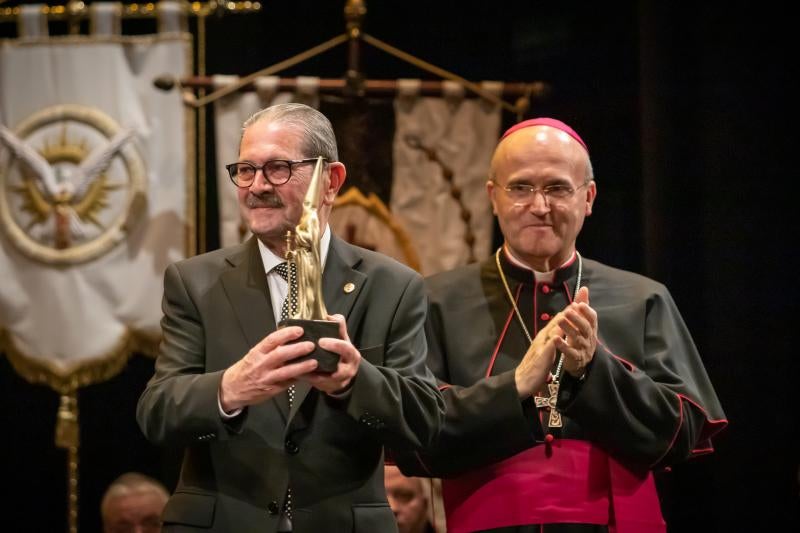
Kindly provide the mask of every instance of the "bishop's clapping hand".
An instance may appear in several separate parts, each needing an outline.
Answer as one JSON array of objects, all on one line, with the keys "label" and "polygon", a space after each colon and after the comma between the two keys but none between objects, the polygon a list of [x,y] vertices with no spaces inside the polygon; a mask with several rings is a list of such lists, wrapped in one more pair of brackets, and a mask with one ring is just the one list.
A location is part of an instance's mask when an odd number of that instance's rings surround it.
[{"label": "bishop's clapping hand", "polygon": [[566,336],[557,338],[555,342],[557,350],[564,355],[564,371],[576,378],[583,378],[587,367],[592,360],[596,349],[598,326],[597,313],[589,304],[589,287],[581,287],[571,304],[562,313],[565,319],[560,322],[560,327]]}]

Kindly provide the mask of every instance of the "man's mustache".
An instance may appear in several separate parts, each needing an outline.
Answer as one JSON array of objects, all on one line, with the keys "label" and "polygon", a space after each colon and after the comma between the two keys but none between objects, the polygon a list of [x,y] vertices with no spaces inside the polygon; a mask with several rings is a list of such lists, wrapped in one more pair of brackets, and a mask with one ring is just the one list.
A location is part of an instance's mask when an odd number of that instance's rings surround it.
[{"label": "man's mustache", "polygon": [[255,194],[251,192],[248,195],[246,199],[246,204],[248,208],[274,208],[283,207],[283,202],[276,194],[267,192],[259,194]]}]

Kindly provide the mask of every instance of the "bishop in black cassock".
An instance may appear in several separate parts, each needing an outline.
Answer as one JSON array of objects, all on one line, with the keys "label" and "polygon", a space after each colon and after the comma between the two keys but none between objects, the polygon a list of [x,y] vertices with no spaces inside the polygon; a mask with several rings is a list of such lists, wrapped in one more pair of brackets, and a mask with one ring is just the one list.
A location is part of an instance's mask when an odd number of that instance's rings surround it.
[{"label": "bishop in black cassock", "polygon": [[[429,278],[428,363],[438,378],[447,404],[445,424],[437,443],[424,453],[394,457],[404,473],[441,477],[448,533],[479,531],[528,532],[657,532],[666,530],[651,472],[712,450],[710,438],[728,423],[689,333],[667,288],[656,281],[581,257],[574,245],[584,217],[590,213],[595,191],[585,144],[569,126],[551,119],[536,119],[517,125],[504,135],[495,155],[489,193],[507,242],[490,259]],[[520,396],[517,371],[534,338],[572,304],[579,286],[588,288],[596,319],[591,360],[579,373],[565,371],[565,363],[556,352],[548,379],[534,395]],[[584,186],[586,196],[574,195]],[[585,165],[587,178],[579,173]]]}]

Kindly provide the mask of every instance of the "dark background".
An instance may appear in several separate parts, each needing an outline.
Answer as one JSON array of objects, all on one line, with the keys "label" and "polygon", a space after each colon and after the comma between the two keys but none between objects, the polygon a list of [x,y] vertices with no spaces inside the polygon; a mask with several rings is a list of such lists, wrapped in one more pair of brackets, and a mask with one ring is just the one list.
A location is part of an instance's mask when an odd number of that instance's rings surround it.
[{"label": "dark background", "polygon": [[[512,0],[485,2],[367,1],[365,32],[470,80],[547,81],[554,88],[547,99],[535,102],[529,116],[555,116],[572,125],[590,145],[599,191],[595,209],[578,242],[584,255],[655,278],[669,286],[696,341],[731,425],[716,438],[716,452],[658,474],[663,510],[671,531],[795,531],[798,523],[798,365],[791,320],[796,318],[795,202],[797,178],[794,91],[797,58],[790,45],[796,32],[783,5],[769,2],[543,2]],[[1,499],[3,531],[66,531],[66,453],[53,445],[58,395],[46,387],[26,383],[0,356],[0,425],[5,431],[0,458],[7,495]],[[158,477],[171,486],[176,479],[178,452],[153,448],[143,439],[134,421],[135,402],[152,370],[152,360],[136,354],[119,377],[80,390],[80,532],[99,531],[98,503],[105,485],[123,471],[138,470]],[[344,32],[343,1],[265,1],[262,13],[209,20],[207,72],[247,75]],[[364,44],[362,69],[369,78],[432,77]],[[283,74],[341,77],[346,69],[346,47],[338,47]],[[209,176],[209,216],[215,216],[213,176]],[[206,248],[217,247],[216,226],[210,223]],[[0,25],[0,36],[14,36],[14,25]]]}]

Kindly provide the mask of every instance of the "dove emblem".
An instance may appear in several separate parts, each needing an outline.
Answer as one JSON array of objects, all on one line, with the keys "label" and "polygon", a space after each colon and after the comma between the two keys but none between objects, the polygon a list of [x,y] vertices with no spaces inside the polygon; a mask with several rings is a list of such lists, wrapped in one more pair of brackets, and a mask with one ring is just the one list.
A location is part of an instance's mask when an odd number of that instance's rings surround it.
[{"label": "dove emblem", "polygon": [[[0,124],[0,152],[7,151],[7,169],[0,168],[3,195],[0,199],[0,215],[11,218],[18,231],[12,231],[12,240],[29,240],[22,248],[25,253],[41,256],[44,251],[47,260],[71,262],[105,238],[111,245],[122,238],[126,216],[121,219],[115,211],[129,211],[135,197],[142,197],[144,182],[143,166],[135,148],[135,131],[129,128],[109,128],[106,120],[96,124],[86,124],[88,113],[83,112],[59,124],[52,121],[40,125],[49,135],[44,135],[34,129],[34,135],[16,132]],[[131,175],[131,170],[138,171],[138,178]],[[84,123],[76,122],[76,118],[84,119]]]}]

